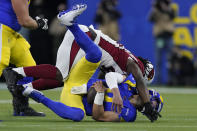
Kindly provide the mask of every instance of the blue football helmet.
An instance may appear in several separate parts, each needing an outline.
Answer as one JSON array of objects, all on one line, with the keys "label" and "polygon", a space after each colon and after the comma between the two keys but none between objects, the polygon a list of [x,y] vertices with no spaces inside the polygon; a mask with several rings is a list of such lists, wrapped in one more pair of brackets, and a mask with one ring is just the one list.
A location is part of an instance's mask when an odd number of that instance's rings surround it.
[{"label": "blue football helmet", "polygon": [[157,105],[156,105],[155,109],[158,113],[161,112],[161,111],[163,107],[164,102],[163,98],[159,93],[152,89],[149,89],[150,101],[152,102],[153,101],[157,101]]}]

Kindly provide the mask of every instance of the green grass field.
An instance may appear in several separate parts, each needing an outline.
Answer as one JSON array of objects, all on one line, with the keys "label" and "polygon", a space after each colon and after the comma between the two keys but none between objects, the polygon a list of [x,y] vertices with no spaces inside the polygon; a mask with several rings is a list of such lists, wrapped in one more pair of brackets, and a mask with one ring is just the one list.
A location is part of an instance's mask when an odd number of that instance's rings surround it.
[{"label": "green grass field", "polygon": [[[40,104],[30,101],[32,107],[39,111],[45,112],[47,116],[45,117],[16,117],[12,116],[11,97],[9,93],[6,89],[0,89],[0,120],[4,120],[0,124],[0,131],[48,131],[52,130],[61,131],[117,131],[197,131],[197,88],[164,88],[157,87],[159,88],[155,88],[163,97],[165,102],[163,110],[161,113],[163,117],[157,121],[153,123],[149,122],[146,117],[138,113],[137,120],[133,123],[128,123],[124,122],[120,123],[114,122],[96,122],[89,117],[87,117],[81,122],[74,122],[69,120],[65,120],[57,116],[51,111],[47,108]],[[44,91],[45,95],[54,100],[58,100],[59,98],[60,90],[52,90],[50,91]]]}]

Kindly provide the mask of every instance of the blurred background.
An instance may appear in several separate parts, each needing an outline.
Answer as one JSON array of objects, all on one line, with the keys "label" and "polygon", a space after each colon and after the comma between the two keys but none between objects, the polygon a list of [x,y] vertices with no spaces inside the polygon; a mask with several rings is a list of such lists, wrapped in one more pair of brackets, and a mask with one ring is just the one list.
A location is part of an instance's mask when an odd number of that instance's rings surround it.
[{"label": "blurred background", "polygon": [[30,31],[23,28],[20,33],[30,42],[32,54],[38,64],[51,64],[55,65],[57,50],[63,38],[66,28],[58,23],[56,16],[59,11],[69,8],[73,5],[78,3],[85,2],[88,6],[87,10],[78,18],[78,23],[88,25],[93,25],[123,45],[137,56],[141,56],[148,59],[153,63],[156,70],[156,75],[152,85],[184,86],[197,86],[197,61],[196,57],[197,53],[197,0],[121,0],[47,0],[32,0],[30,7],[30,14],[33,18],[39,14],[44,17],[48,18],[49,22],[49,30],[47,31],[40,30]]}]

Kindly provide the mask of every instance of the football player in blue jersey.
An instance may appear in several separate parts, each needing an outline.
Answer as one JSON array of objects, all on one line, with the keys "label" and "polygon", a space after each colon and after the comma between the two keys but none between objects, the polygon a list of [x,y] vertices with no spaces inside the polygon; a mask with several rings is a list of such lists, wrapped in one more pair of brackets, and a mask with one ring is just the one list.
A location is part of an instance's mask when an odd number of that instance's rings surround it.
[{"label": "football player in blue jersey", "polygon": [[[111,72],[106,74],[105,80],[103,79],[90,79],[87,84],[87,88],[86,86],[75,87],[71,88],[71,94],[82,97],[82,100],[84,109],[84,113],[89,116],[98,121],[111,122],[115,121],[119,122],[123,121],[130,122],[135,122],[137,115],[137,110],[141,112],[142,114],[146,115],[148,114],[144,114],[143,103],[140,97],[136,88],[136,82],[131,74],[127,77],[115,72]],[[30,77],[26,77],[18,81],[18,85],[22,84],[21,91],[23,91],[23,94],[30,97],[36,101],[43,104],[54,112],[59,116],[65,119],[70,119],[76,121],[80,121],[82,116],[84,115],[79,108],[71,107],[62,102],[57,102],[50,99],[46,97],[42,93],[28,85],[33,79]],[[160,113],[163,107],[163,99],[161,95],[157,92],[153,90],[149,90],[150,100],[154,110],[159,114],[157,115],[161,117]],[[118,88],[118,89],[123,100],[123,106],[119,112],[113,110],[117,107],[113,107],[112,102],[113,93],[109,87],[114,88]],[[153,122],[158,118],[154,118]],[[81,95],[87,93],[87,95]],[[72,103],[72,99],[68,99],[71,101]]]},{"label": "football player in blue jersey", "polygon": [[[2,75],[3,69],[7,67],[10,63],[15,65],[15,66],[19,67],[23,66],[23,67],[36,65],[36,64],[31,54],[29,49],[30,47],[29,43],[25,40],[23,36],[18,33],[16,33],[20,30],[21,26],[30,29],[36,29],[40,28],[46,30],[48,27],[47,23],[47,19],[45,19],[38,17],[35,19],[29,16],[29,10],[28,12],[30,0],[1,0],[0,3],[0,76]],[[17,96],[19,95],[13,93],[13,87],[12,82],[8,81],[7,80],[9,90],[12,94],[13,98],[14,114],[16,116],[44,116],[44,114],[43,113],[39,113],[33,110],[28,104],[28,99],[23,96]]]},{"label": "football player in blue jersey", "polygon": [[[135,121],[137,113],[137,109],[138,110],[148,117],[147,114],[144,114],[143,104],[142,100],[139,96],[138,92],[136,88],[136,82],[131,74],[127,77],[118,73],[114,72],[106,73],[105,80],[93,79],[89,81],[87,85],[88,87],[88,91],[87,100],[89,103],[93,103],[93,109],[89,104],[84,101],[84,105],[87,112],[92,115],[93,118],[98,121],[124,121],[131,122]],[[108,87],[113,88],[118,88],[120,91],[121,96],[123,100],[123,106],[120,113],[116,112],[113,111],[112,108],[116,108],[112,106],[112,97],[113,95]],[[150,100],[154,109],[158,114],[161,117],[160,113],[162,109],[163,105],[163,99],[161,95],[159,93],[154,90],[149,90]],[[96,95],[95,96],[95,99],[91,99],[94,98],[92,95]],[[154,119],[157,120],[157,118]]]}]

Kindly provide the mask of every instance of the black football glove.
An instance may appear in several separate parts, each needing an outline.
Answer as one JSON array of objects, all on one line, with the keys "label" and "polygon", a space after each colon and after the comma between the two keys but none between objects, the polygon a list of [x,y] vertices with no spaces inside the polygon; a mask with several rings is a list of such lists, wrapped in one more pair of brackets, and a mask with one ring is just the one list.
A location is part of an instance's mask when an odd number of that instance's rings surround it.
[{"label": "black football glove", "polygon": [[145,103],[143,108],[141,112],[152,122],[156,121],[158,119],[158,115],[160,118],[161,116],[158,112],[154,110],[150,102],[146,102],[148,103]]},{"label": "black football glove", "polygon": [[49,29],[48,28],[48,19],[42,18],[41,18],[38,16],[36,16],[35,19],[38,25],[38,28],[45,30]]}]

